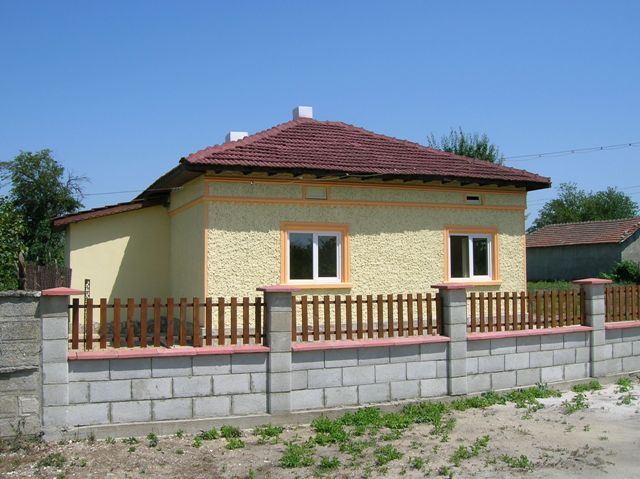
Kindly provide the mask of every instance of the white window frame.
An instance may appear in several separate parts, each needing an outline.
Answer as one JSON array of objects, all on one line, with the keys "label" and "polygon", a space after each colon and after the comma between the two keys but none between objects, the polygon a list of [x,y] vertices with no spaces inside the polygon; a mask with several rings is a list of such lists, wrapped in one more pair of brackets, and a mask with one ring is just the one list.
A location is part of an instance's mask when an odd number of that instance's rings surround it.
[{"label": "white window frame", "polygon": [[[342,233],[334,231],[320,231],[298,230],[287,230],[286,252],[287,278],[288,283],[293,284],[331,283],[340,283],[342,274]],[[290,256],[290,235],[295,233],[308,234],[312,234],[313,239],[312,260],[313,279],[304,280],[300,279],[291,279],[290,274],[290,267],[291,263]],[[332,236],[336,238],[336,267],[337,277],[319,277],[318,236]]]},{"label": "white window frame", "polygon": [[[493,278],[493,234],[455,233],[449,233],[448,249],[448,262],[449,260],[448,268],[450,281],[457,281],[461,282],[470,281],[491,281]],[[452,269],[451,267],[452,261],[451,238],[454,237],[468,237],[468,247],[469,255],[468,259],[469,263],[468,265],[469,277],[465,277],[461,278],[452,276]],[[473,268],[474,262],[473,253],[473,239],[487,239],[487,269],[488,275],[473,275]]]}]

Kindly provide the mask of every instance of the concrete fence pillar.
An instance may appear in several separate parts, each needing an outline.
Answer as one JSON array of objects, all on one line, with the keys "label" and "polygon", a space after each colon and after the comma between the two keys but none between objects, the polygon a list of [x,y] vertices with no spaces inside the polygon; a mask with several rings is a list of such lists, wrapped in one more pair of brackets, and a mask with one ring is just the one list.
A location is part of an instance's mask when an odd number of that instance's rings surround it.
[{"label": "concrete fence pillar", "polygon": [[293,294],[297,289],[284,286],[270,286],[257,289],[264,292],[264,296],[266,311],[266,317],[265,330],[266,344],[270,349],[267,361],[267,411],[271,414],[282,414],[291,412],[291,381],[292,359],[291,341],[292,333],[292,300]]},{"label": "concrete fence pillar", "polygon": [[69,380],[67,359],[68,355],[69,321],[68,307],[71,295],[81,295],[83,291],[66,288],[54,288],[42,291],[39,308],[40,310],[42,341],[41,361],[42,381],[42,425],[45,438],[53,440],[61,436],[62,430],[67,427],[67,411],[69,404],[69,393],[68,386]]},{"label": "concrete fence pillar", "polygon": [[466,291],[468,285],[452,283],[442,283],[431,286],[438,289],[442,298],[442,313],[443,335],[450,338],[447,350],[447,386],[449,395],[467,395],[467,308]]},{"label": "concrete fence pillar", "polygon": [[611,357],[607,353],[606,342],[605,319],[605,286],[612,282],[609,280],[594,278],[589,278],[574,281],[574,283],[580,285],[585,298],[584,304],[585,306],[585,325],[593,328],[590,334],[590,377],[596,377],[604,376],[608,373],[606,360]]}]

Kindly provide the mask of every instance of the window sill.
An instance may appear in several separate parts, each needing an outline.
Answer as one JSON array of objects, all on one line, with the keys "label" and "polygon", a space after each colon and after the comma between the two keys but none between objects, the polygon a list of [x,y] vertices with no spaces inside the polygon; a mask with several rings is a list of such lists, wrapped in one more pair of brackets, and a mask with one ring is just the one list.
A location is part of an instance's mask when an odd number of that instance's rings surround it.
[{"label": "window sill", "polygon": [[490,280],[478,281],[468,280],[464,279],[466,280],[449,280],[445,282],[452,283],[462,283],[474,286],[500,286],[502,282],[501,280]]},{"label": "window sill", "polygon": [[352,289],[352,283],[282,283],[283,286],[289,286],[293,288],[300,289]]}]

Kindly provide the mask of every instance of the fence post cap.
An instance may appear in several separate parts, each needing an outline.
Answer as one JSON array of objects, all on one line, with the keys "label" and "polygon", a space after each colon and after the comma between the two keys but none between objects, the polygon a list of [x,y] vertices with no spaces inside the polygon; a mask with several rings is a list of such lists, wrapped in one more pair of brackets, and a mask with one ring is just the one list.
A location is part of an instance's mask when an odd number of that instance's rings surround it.
[{"label": "fence post cap", "polygon": [[472,287],[472,285],[463,283],[455,283],[451,282],[453,283],[439,283],[431,286],[432,288],[442,290],[453,290],[468,289]]},{"label": "fence post cap", "polygon": [[47,289],[42,291],[42,296],[62,296],[83,295],[84,291],[76,289],[69,288],[63,287],[53,288]]},{"label": "fence post cap", "polygon": [[580,285],[592,285],[607,284],[611,284],[612,280],[596,278],[586,278],[584,279],[574,280],[573,283]]},{"label": "fence post cap", "polygon": [[301,289],[286,285],[274,285],[270,286],[257,287],[257,291],[268,293],[293,293],[298,291]]}]

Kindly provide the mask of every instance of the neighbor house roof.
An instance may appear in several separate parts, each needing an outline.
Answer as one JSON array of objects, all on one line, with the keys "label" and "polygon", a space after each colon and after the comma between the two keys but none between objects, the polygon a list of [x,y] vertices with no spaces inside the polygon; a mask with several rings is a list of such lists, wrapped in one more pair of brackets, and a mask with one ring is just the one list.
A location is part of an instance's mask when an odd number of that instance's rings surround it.
[{"label": "neighbor house roof", "polygon": [[557,224],[545,226],[531,233],[526,236],[526,244],[528,248],[608,243],[622,243],[640,229],[640,217],[624,219]]},{"label": "neighbor house roof", "polygon": [[68,224],[86,220],[93,219],[116,214],[141,209],[150,206],[154,206],[160,204],[161,202],[157,200],[150,201],[143,199],[137,199],[127,202],[95,208],[65,215],[55,218],[52,223],[54,228],[62,228]]},{"label": "neighbor house roof", "polygon": [[378,134],[342,122],[322,121],[309,118],[299,118],[239,140],[209,147],[183,158],[182,162],[188,166],[214,170],[230,169],[252,171],[337,174],[347,177],[369,175],[386,178],[459,181],[486,184],[507,184],[524,187],[530,190],[550,187],[550,179],[522,170],[490,163],[486,161],[461,156],[434,149],[415,143]]}]

